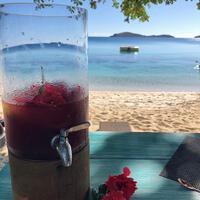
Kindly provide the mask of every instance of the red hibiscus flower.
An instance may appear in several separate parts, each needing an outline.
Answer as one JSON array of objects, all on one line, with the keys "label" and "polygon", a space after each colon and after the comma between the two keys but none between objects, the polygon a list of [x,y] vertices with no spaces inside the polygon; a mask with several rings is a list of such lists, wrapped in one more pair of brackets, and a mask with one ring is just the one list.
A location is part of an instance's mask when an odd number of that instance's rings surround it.
[{"label": "red hibiscus flower", "polygon": [[107,187],[109,192],[112,192],[121,191],[125,200],[129,200],[132,195],[134,194],[137,189],[136,185],[137,183],[133,178],[127,177],[130,175],[130,171],[127,167],[123,169],[123,174],[112,176],[110,176],[106,183],[105,183]]}]

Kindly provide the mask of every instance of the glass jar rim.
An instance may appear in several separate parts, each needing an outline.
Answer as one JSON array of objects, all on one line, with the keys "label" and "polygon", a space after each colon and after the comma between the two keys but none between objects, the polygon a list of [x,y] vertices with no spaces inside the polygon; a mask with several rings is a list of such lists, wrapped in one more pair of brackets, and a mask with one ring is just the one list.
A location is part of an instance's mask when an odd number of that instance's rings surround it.
[{"label": "glass jar rim", "polygon": [[[48,3],[44,3],[40,4],[34,3],[22,3],[18,2],[20,3],[0,3],[0,14],[11,15],[23,16],[38,17],[57,17],[59,18],[64,17],[69,18],[76,17],[82,15],[87,14],[87,9],[81,7],[66,5],[68,4]],[[46,9],[47,8],[52,8],[54,7],[65,8],[65,10],[66,14],[57,15],[55,14],[46,15],[37,13],[33,14],[34,13],[27,13],[23,11],[19,12],[14,12],[5,10],[2,8],[9,7],[18,7],[20,6],[31,6],[34,8],[33,6],[35,6],[34,12],[38,11],[39,9],[43,9],[44,7],[43,8],[39,8],[37,9],[37,6],[45,6]],[[71,10],[74,9],[74,11]]]}]

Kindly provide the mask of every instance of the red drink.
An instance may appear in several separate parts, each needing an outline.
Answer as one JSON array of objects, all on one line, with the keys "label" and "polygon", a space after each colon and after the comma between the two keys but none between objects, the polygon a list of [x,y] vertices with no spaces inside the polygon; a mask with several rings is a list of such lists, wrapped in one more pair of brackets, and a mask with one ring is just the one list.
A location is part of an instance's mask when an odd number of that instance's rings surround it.
[{"label": "red drink", "polygon": [[[88,120],[88,96],[84,94],[84,90],[79,86],[69,87],[63,83],[46,83],[43,85],[34,85],[27,89],[22,91],[19,91],[10,98],[3,102],[4,115],[6,124],[6,131],[8,143],[8,147],[11,152],[19,157],[36,160],[50,160],[59,159],[57,152],[51,146],[51,141],[54,136],[60,134],[60,130],[63,128],[68,128]],[[86,130],[75,132],[69,135],[69,141],[72,147],[73,151],[78,151],[87,144],[88,134]]]}]

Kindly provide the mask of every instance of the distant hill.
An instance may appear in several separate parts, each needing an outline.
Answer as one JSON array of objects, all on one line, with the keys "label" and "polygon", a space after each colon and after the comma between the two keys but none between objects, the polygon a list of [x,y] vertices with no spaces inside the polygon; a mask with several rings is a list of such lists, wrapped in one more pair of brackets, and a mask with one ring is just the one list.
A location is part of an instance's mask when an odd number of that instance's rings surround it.
[{"label": "distant hill", "polygon": [[111,37],[144,37],[144,35],[134,33],[128,32],[124,32],[120,33],[117,33],[112,35]]},{"label": "distant hill", "polygon": [[167,38],[176,38],[174,36],[166,34],[161,34],[163,35],[155,35],[145,36],[148,37],[154,37]]},{"label": "distant hill", "polygon": [[174,36],[165,34],[161,35],[147,35],[149,36],[145,35],[139,34],[128,32],[121,32],[123,33],[118,33],[114,34],[111,36],[109,37],[152,37],[167,38],[174,38]]},{"label": "distant hill", "polygon": [[195,38],[200,38],[200,34],[199,36],[195,36]]}]

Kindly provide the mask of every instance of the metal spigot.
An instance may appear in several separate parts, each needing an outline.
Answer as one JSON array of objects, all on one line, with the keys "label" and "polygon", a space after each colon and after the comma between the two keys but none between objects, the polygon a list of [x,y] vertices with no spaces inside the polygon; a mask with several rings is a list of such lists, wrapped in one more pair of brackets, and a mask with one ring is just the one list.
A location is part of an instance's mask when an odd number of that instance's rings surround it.
[{"label": "metal spigot", "polygon": [[69,142],[68,137],[69,133],[78,131],[83,130],[89,128],[90,124],[89,122],[84,122],[68,129],[61,129],[60,131],[60,135],[56,135],[51,141],[51,146],[55,149],[56,149],[59,155],[62,162],[62,164],[64,167],[68,167],[72,165],[72,151],[71,146]]},{"label": "metal spigot", "polygon": [[58,153],[62,162],[62,165],[66,167],[67,167],[71,166],[72,162],[72,154],[71,145],[69,144],[68,137],[68,133],[65,129],[61,129],[60,131],[60,135],[57,135],[52,139],[51,144],[52,147],[57,150]]}]

